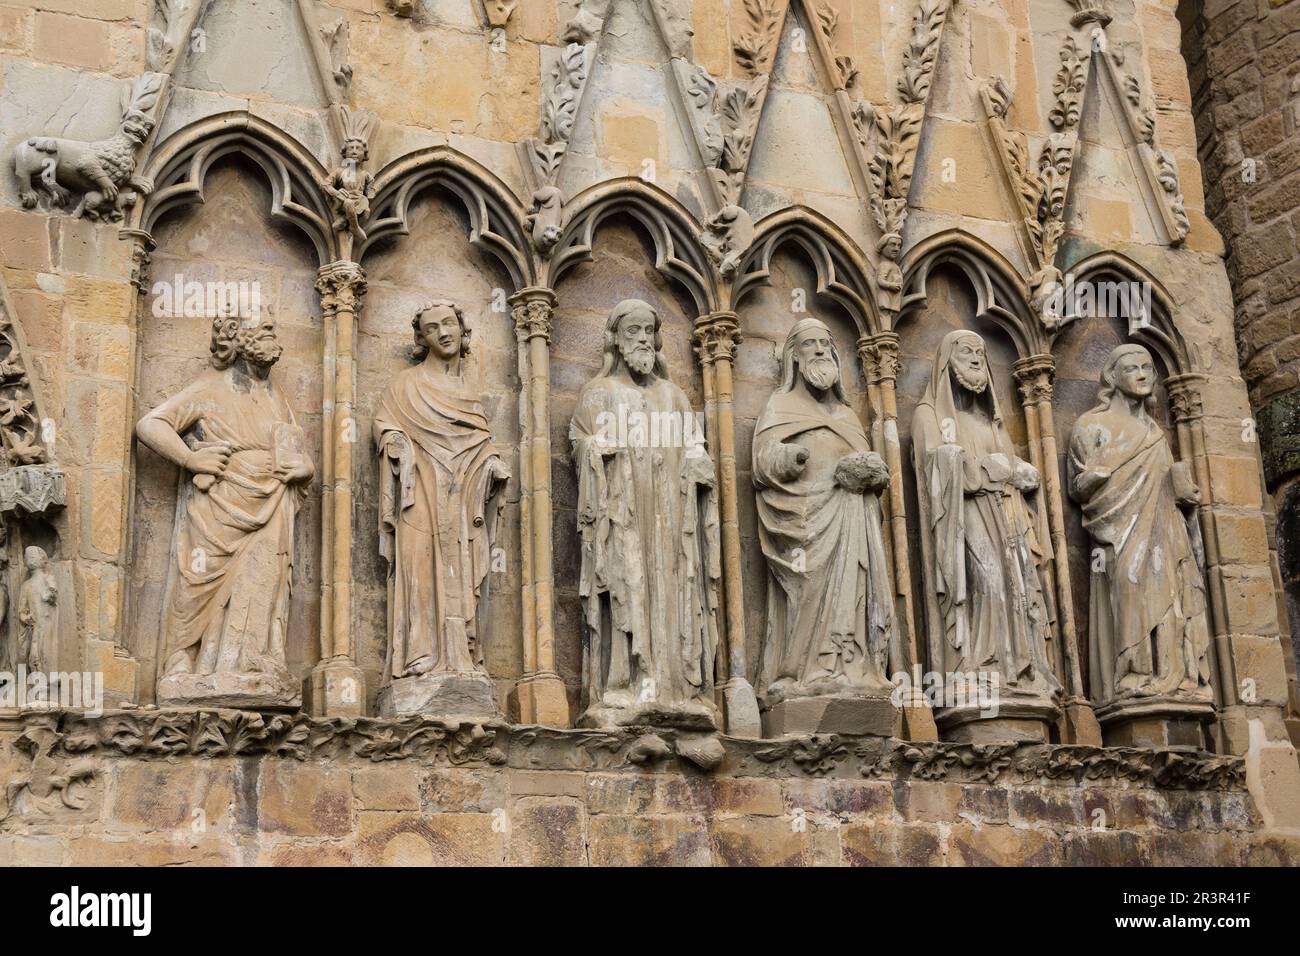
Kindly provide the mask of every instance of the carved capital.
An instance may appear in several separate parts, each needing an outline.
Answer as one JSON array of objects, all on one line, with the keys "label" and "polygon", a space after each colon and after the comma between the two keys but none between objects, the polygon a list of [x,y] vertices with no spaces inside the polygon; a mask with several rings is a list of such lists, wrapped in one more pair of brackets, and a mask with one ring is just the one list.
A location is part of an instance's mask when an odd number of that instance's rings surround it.
[{"label": "carved capital", "polygon": [[340,311],[356,311],[367,288],[364,272],[360,266],[353,262],[342,260],[324,266],[319,270],[316,288],[321,297],[323,311],[327,315],[332,315]]},{"label": "carved capital", "polygon": [[724,311],[702,316],[696,320],[693,334],[695,351],[702,365],[708,366],[715,362],[724,360],[729,363],[733,360],[736,348],[742,340],[737,313]]},{"label": "carved capital", "polygon": [[1201,387],[1204,381],[1204,377],[1193,373],[1169,377],[1166,381],[1172,415],[1176,423],[1197,421],[1203,417],[1203,408]]},{"label": "carved capital", "polygon": [[1019,360],[1013,366],[1013,373],[1019,387],[1022,401],[1025,405],[1050,404],[1053,397],[1053,383],[1055,371],[1055,359],[1049,354],[1038,354]]},{"label": "carved capital", "polygon": [[522,342],[537,337],[549,341],[552,329],[553,312],[556,301],[555,294],[549,289],[541,287],[530,287],[519,291],[509,298],[517,335]]},{"label": "carved capital", "polygon": [[901,366],[899,351],[899,336],[893,332],[881,332],[874,335],[860,337],[858,341],[858,351],[869,383],[876,384],[887,380],[892,382],[897,379]]}]

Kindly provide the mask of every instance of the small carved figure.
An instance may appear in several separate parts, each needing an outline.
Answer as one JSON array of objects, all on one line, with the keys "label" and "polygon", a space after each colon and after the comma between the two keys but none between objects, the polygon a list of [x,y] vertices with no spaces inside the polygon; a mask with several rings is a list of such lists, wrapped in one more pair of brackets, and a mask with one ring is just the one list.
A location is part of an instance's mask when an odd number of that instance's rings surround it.
[{"label": "small carved figure", "polygon": [[154,122],[140,110],[130,109],[122,118],[119,131],[108,139],[89,143],[60,138],[32,137],[19,144],[14,153],[14,166],[20,188],[20,200],[26,209],[36,208],[43,193],[55,207],[68,207],[75,191],[83,194],[72,215],[94,220],[121,221],[124,209],[135,203],[138,196],[147,196],[153,188],[149,181],[134,175],[137,149],[147,140]]},{"label": "small carved figure", "polygon": [[24,550],[24,561],[28,576],[19,589],[18,616],[23,631],[19,644],[19,663],[26,665],[29,671],[46,671],[52,662],[57,624],[57,585],[49,567],[48,555],[41,547],[29,546]]},{"label": "small carved figure", "polygon": [[366,233],[360,224],[370,212],[370,200],[374,198],[374,177],[363,168],[369,158],[368,145],[369,123],[364,115],[351,114],[352,127],[341,149],[341,161],[322,186],[329,197],[336,217],[332,227],[336,230],[347,228],[357,243],[365,243]]}]

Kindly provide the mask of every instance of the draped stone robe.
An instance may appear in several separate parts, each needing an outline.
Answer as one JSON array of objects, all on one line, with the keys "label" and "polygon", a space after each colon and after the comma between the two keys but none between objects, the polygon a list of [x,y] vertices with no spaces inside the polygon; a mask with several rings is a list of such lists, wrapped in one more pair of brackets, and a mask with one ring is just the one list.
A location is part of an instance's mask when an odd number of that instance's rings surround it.
[{"label": "draped stone robe", "polygon": [[[274,465],[305,459],[304,436],[282,391],[271,381],[267,389],[235,387],[233,370],[206,370],[198,380],[156,408],[150,415],[166,422],[193,447],[222,441],[233,450],[221,478],[184,473],[175,543],[178,576],[172,583],[164,637],[163,674],[262,673],[281,683],[289,682],[285,653],[289,609],[295,519],[306,492],[305,483],[290,487],[273,475]],[[181,653],[198,646],[191,658]]]},{"label": "draped stone robe", "polygon": [[[888,669],[891,652],[897,661],[898,638],[882,535],[880,500],[875,493],[854,493],[834,482],[836,464],[849,453],[871,451],[867,436],[851,408],[837,401],[828,407],[797,391],[778,391],[770,399],[755,429],[753,458],[760,543],[769,567],[767,631],[759,667],[759,688],[770,704],[786,696],[836,691],[882,696],[889,693]],[[803,472],[787,479],[788,444],[797,444],[810,451]]]},{"label": "draped stone robe", "polygon": [[997,671],[1004,693],[1044,698],[1057,694],[1061,687],[1049,660],[1051,625],[1040,574],[1047,555],[1036,534],[1028,505],[1009,479],[1015,469],[1024,465],[1003,429],[991,375],[985,392],[968,405],[955,395],[946,349],[936,362],[932,382],[915,413],[912,424],[918,496],[922,497],[931,566],[927,569],[939,609],[942,642],[930,641],[941,646],[945,669],[950,672]]},{"label": "draped stone robe", "polygon": [[718,642],[717,597],[721,568],[713,465],[702,444],[690,454],[684,447],[644,447],[642,442],[609,443],[607,422],[617,421],[622,406],[625,418],[655,412],[694,416],[683,391],[667,379],[656,377],[643,389],[616,374],[595,378],[583,388],[569,431],[578,477],[578,520],[581,548],[579,591],[584,613],[584,688],[588,709],[655,707],[713,712],[714,665]]},{"label": "draped stone robe", "polygon": [[[414,674],[417,663],[423,672],[464,674],[484,671],[478,611],[491,563],[491,552],[508,473],[502,461],[492,450],[487,418],[479,399],[460,378],[434,372],[423,363],[400,372],[385,391],[375,415],[373,429],[380,452],[380,552],[387,562],[388,641],[383,682]],[[400,448],[399,434],[407,439],[405,449]]]},{"label": "draped stone robe", "polygon": [[[1190,485],[1190,476],[1178,476],[1169,444],[1159,426],[1147,416],[1138,417],[1115,405],[1087,412],[1077,420],[1070,441],[1071,492],[1082,508],[1084,527],[1103,552],[1091,560],[1090,629],[1090,672],[1094,698],[1102,703],[1124,696],[1176,695],[1211,700],[1208,654],[1210,641],[1202,572],[1198,558],[1199,528],[1178,510],[1180,477]],[[1077,482],[1084,471],[1109,470],[1111,475],[1085,495]]]}]

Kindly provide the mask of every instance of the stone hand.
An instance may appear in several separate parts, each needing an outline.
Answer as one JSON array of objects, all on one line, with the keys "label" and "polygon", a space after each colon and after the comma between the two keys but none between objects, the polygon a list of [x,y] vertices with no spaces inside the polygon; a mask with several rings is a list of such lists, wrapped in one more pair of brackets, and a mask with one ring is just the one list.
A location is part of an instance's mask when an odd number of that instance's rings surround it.
[{"label": "stone hand", "polygon": [[1024,462],[1018,462],[1014,468],[1010,479],[1013,486],[1022,492],[1030,492],[1038,489],[1040,482],[1040,476],[1038,470],[1031,464]]},{"label": "stone hand", "polygon": [[1172,465],[1171,474],[1175,495],[1179,502],[1188,505],[1199,504],[1201,496],[1199,487],[1192,472],[1190,464],[1186,461],[1177,461]]},{"label": "stone hand", "polygon": [[495,457],[489,460],[489,475],[490,479],[500,481],[508,481],[511,477],[511,472],[502,459]]},{"label": "stone hand", "polygon": [[224,472],[232,452],[231,446],[224,442],[218,442],[192,450],[187,457],[185,463],[186,469],[194,474],[220,477]]},{"label": "stone hand", "polygon": [[386,434],[384,448],[385,452],[389,457],[398,458],[402,457],[408,453],[410,446],[406,437],[403,433],[396,431],[391,431]]},{"label": "stone hand", "polygon": [[285,484],[289,484],[310,479],[314,474],[314,470],[310,463],[304,459],[295,464],[282,464],[275,467],[273,471],[276,478]]},{"label": "stone hand", "polygon": [[1080,474],[1076,482],[1079,490],[1085,495],[1090,495],[1099,487],[1111,477],[1111,469],[1097,468],[1085,471]]},{"label": "stone hand", "polygon": [[783,478],[795,478],[802,474],[806,466],[809,456],[809,450],[803,446],[791,443],[782,443],[780,447],[780,454],[779,466]]}]

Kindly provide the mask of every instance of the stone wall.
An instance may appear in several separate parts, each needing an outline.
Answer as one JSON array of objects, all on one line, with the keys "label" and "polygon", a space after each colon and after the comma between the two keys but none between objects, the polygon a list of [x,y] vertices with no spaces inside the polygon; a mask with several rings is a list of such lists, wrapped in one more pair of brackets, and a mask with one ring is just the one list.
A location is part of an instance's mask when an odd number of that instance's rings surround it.
[{"label": "stone wall", "polygon": [[[685,756],[687,744],[667,733],[662,752],[634,735],[496,727],[474,737],[464,728],[423,721],[392,728],[370,720],[351,727],[280,718],[250,723],[231,714],[208,713],[182,719],[135,714],[107,715],[100,721],[39,719],[4,734],[16,753],[33,750],[53,764],[38,771],[11,757],[4,766],[11,786],[0,832],[0,858],[11,864],[80,865],[676,865],[680,866],[1297,865],[1300,839],[1264,829],[1238,759],[1168,760],[1133,751],[1062,747],[980,748],[845,738],[785,744],[728,740],[721,766],[706,772]],[[63,792],[44,793],[40,774],[55,771],[73,780]]]},{"label": "stone wall", "polygon": [[1300,6],[1286,0],[1196,2],[1179,4],[1184,52],[1188,60],[1196,106],[1198,148],[1205,174],[1206,208],[1228,245],[1227,268],[1234,290],[1236,335],[1242,370],[1258,426],[1265,479],[1276,509],[1278,560],[1289,612],[1293,648],[1300,648],[1300,444],[1296,437],[1300,432]]}]

